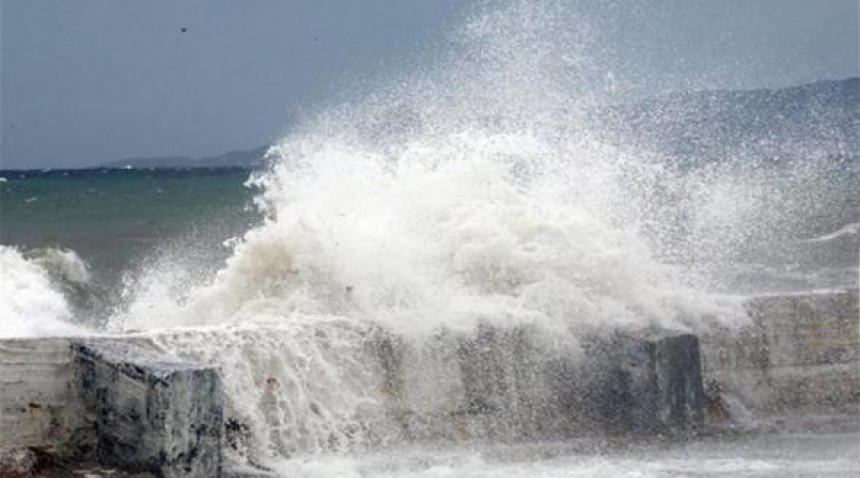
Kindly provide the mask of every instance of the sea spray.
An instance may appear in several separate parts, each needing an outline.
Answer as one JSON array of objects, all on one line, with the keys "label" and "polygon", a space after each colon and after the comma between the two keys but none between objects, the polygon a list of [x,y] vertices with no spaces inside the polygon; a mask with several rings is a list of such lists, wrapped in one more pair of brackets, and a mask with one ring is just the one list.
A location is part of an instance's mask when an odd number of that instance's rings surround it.
[{"label": "sea spray", "polygon": [[[567,176],[518,177],[517,160],[534,158],[519,143],[508,135],[499,141],[484,137],[473,133],[464,138],[451,138],[449,144],[418,149],[436,153],[433,166],[414,161],[408,152],[379,164],[359,149],[329,141],[320,152],[304,152],[316,162],[314,171],[286,170],[268,190],[275,199],[273,220],[247,234],[211,285],[190,291],[173,313],[160,313],[161,326],[218,324],[253,321],[257,309],[279,310],[281,314],[340,314],[377,321],[392,327],[431,330],[438,325],[472,327],[481,320],[537,323],[562,329],[577,323],[606,326],[658,323],[664,326],[690,326],[696,317],[719,310],[711,299],[683,285],[671,268],[655,261],[632,230],[599,217],[577,190],[568,195]],[[132,315],[128,326],[135,328],[152,326],[153,317],[139,317],[147,323],[136,324]]]},{"label": "sea spray", "polygon": [[0,319],[0,337],[33,337],[82,334],[85,330],[72,324],[73,320],[72,305],[65,293],[86,283],[89,278],[86,265],[72,250],[48,249],[29,251],[23,253],[14,247],[0,246]]},{"label": "sea spray", "polygon": [[[687,171],[677,171],[660,177],[659,192],[646,216],[655,221],[645,225],[651,248],[661,261],[677,264],[699,289],[732,293],[791,292],[801,290],[839,288],[855,284],[858,244],[858,235],[852,235],[850,225],[857,221],[860,201],[855,185],[860,178],[860,162],[850,160],[844,161],[823,151],[808,153],[801,159],[782,160],[751,155],[747,150],[717,161],[687,167]],[[832,233],[833,229],[848,228],[838,241],[824,246],[808,239]]]},{"label": "sea spray", "polygon": [[[563,15],[571,13],[560,6],[514,2],[506,8],[478,13],[454,35],[448,59],[378,86],[378,91],[310,117],[271,150],[272,170],[252,181],[266,189],[260,201],[270,216],[266,224],[249,232],[211,284],[185,293],[175,314],[161,314],[158,326],[252,322],[258,308],[290,313],[347,315],[411,329],[431,330],[437,325],[472,327],[480,320],[523,322],[566,328],[572,323],[692,325],[702,316],[720,311],[712,299],[687,287],[677,268],[656,261],[639,219],[653,205],[650,190],[666,169],[651,154],[633,155],[601,143],[582,119],[583,107],[594,99],[579,83],[594,67],[586,53],[591,44],[585,22],[571,32]],[[128,326],[143,329],[132,314]]]},{"label": "sea spray", "polygon": [[23,255],[29,262],[40,267],[57,282],[65,283],[70,286],[83,286],[90,282],[91,278],[90,272],[88,264],[79,257],[77,253],[71,250],[54,248],[41,248],[26,250]]}]

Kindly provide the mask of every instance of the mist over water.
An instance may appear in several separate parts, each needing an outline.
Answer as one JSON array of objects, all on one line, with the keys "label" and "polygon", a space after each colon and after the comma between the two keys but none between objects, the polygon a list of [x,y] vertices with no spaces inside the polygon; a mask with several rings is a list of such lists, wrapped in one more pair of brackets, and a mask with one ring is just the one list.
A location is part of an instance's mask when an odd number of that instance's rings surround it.
[{"label": "mist over water", "polygon": [[[306,118],[270,149],[271,166],[248,181],[264,190],[256,200],[266,219],[239,237],[224,239],[231,252],[224,265],[192,244],[169,247],[127,276],[123,293],[106,329],[115,332],[194,328],[197,332],[155,335],[156,345],[172,353],[217,364],[223,370],[229,410],[239,430],[234,459],[312,475],[322,463],[300,461],[320,453],[361,453],[402,444],[459,443],[535,438],[559,425],[535,410],[555,410],[547,401],[555,379],[533,372],[552,362],[581,360],[580,338],[619,329],[665,328],[696,331],[745,323],[737,294],[772,273],[779,260],[825,242],[842,241],[849,255],[856,252],[856,214],[839,212],[840,230],[796,227],[858,198],[849,194],[857,169],[823,156],[770,168],[766,159],[743,154],[685,168],[654,144],[623,141],[629,131],[609,128],[593,117],[599,108],[610,106],[626,80],[607,72],[600,20],[561,2],[508,2],[502,7],[483,5],[412,69],[378,81],[347,100]],[[487,326],[516,331],[497,339],[522,355],[499,355],[498,365],[522,381],[510,389],[531,394],[518,403],[500,388],[496,416],[487,422],[460,405],[477,373],[466,365],[469,355],[462,338]],[[547,471],[525,465],[509,467],[427,451],[449,469],[473,475]],[[782,269],[808,279],[803,267],[823,258],[834,269],[819,284],[845,286],[845,255],[806,254],[809,264],[795,263]],[[58,292],[44,292],[46,314],[53,320],[70,317],[70,308]],[[351,456],[333,464],[343,473],[377,465]],[[580,467],[629,472],[624,464],[570,463],[559,465],[566,470]],[[30,275],[33,266],[4,248],[2,259]],[[433,463],[415,464],[415,475],[432,475]]]}]

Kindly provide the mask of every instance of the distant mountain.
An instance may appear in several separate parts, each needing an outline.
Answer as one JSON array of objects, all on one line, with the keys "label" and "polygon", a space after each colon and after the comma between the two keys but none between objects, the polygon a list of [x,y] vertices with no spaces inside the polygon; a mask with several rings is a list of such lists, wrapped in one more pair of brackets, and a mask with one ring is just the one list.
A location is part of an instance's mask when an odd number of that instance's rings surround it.
[{"label": "distant mountain", "polygon": [[645,149],[683,160],[698,160],[717,161],[739,154],[770,158],[777,160],[803,157],[813,153],[856,157],[860,152],[860,77],[836,81],[823,81],[795,87],[738,91],[712,91],[678,94],[627,105],[620,105],[599,111],[594,116],[597,131],[602,131],[606,139],[620,147],[638,151]]},{"label": "distant mountain", "polygon": [[265,155],[269,146],[262,146],[255,149],[229,152],[217,156],[193,159],[188,157],[176,156],[148,158],[132,158],[106,163],[101,166],[112,168],[125,168],[129,167],[138,168],[211,168],[231,167],[257,168],[262,166],[265,162]]},{"label": "distant mountain", "polygon": [[[592,130],[598,132],[604,141],[633,152],[653,151],[684,164],[717,161],[742,155],[776,160],[807,157],[811,154],[835,155],[857,159],[860,154],[860,77],[834,81],[823,81],[789,88],[734,91],[719,90],[676,94],[634,103],[600,108],[589,114]],[[218,156],[194,159],[185,157],[135,158],[107,163],[105,167],[168,168],[230,167],[256,168],[264,164],[267,147],[262,146],[251,150],[230,152]]]}]

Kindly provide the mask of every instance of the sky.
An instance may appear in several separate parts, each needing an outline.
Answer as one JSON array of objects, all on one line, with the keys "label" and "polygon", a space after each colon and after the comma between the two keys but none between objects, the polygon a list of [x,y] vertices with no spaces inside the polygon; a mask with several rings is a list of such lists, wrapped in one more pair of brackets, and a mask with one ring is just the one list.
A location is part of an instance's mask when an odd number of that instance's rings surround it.
[{"label": "sky", "polygon": [[[349,86],[422,61],[432,62],[434,49],[445,48],[444,37],[476,7],[470,0],[291,0],[75,0],[0,0],[0,169],[83,167],[126,158],[168,156],[205,157],[272,143],[287,132],[296,119],[351,91]],[[611,57],[605,63],[616,77],[636,79],[633,96],[648,96],[689,89],[741,89],[788,86],[824,79],[839,79],[858,75],[858,0],[613,0],[585,2],[583,8],[595,17]]]}]

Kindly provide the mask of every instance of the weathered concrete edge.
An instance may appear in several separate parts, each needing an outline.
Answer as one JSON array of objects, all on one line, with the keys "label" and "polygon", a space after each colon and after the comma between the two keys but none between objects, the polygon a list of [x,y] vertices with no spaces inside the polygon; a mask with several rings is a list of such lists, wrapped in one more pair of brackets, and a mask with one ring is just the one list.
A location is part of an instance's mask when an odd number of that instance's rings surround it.
[{"label": "weathered concrete edge", "polygon": [[71,345],[79,376],[73,383],[85,412],[81,431],[88,431],[92,438],[89,454],[79,452],[79,458],[84,457],[105,465],[112,465],[124,470],[147,471],[163,476],[202,477],[221,476],[222,446],[225,400],[219,370],[215,367],[180,359],[134,343],[103,338],[82,340]]},{"label": "weathered concrete edge", "polygon": [[[748,301],[761,312],[754,319],[753,325],[738,336],[704,337],[702,341],[703,377],[706,382],[715,379],[747,395],[743,397],[754,410],[784,413],[802,406],[810,397],[831,399],[835,397],[835,404],[854,406],[860,401],[856,360],[852,359],[860,341],[860,323],[857,313],[857,290],[831,293],[753,298]],[[72,350],[74,344],[84,340],[73,338],[45,338],[41,339],[0,339],[0,448],[30,446],[54,448],[57,452],[69,452],[63,448],[73,440],[82,413],[73,388],[76,378]],[[799,321],[806,324],[838,318],[837,324],[847,324],[850,333],[848,342],[838,349],[836,357],[843,362],[821,363],[817,348],[809,356],[785,363],[786,358],[791,359],[792,353],[770,353],[774,343],[782,352],[791,351],[791,341],[780,341],[786,331],[797,334],[799,329],[786,328],[778,320],[801,312],[813,321]],[[811,383],[809,390],[815,390],[815,395],[801,394],[801,400],[774,401],[775,390],[788,391],[803,390],[804,378],[824,376],[830,377],[822,384]],[[145,336],[105,337],[105,339],[145,345],[153,342]],[[832,394],[827,390],[835,383],[840,383],[839,390],[847,390],[847,394]],[[720,357],[719,350],[729,351],[726,357]],[[721,340],[726,345],[722,349],[718,346]],[[818,306],[823,303],[836,306]]]},{"label": "weathered concrete edge", "polygon": [[207,477],[221,475],[224,397],[218,370],[214,367],[176,358],[157,349],[150,338],[143,336],[105,336],[81,338],[62,337],[0,340],[0,452],[0,457],[10,463],[0,462],[0,472],[15,472],[20,465],[37,466],[29,449],[35,449],[52,460],[99,463],[134,471],[148,471],[160,476]]},{"label": "weathered concrete edge", "polygon": [[816,407],[819,411],[850,416],[860,411],[860,313],[857,288],[847,290],[781,295],[768,294],[748,298],[745,305],[752,323],[740,330],[706,334],[701,337],[705,386],[711,400],[729,399],[760,418],[795,415]]},{"label": "weathered concrete edge", "polygon": [[34,446],[54,450],[59,453],[65,452],[64,446],[78,427],[77,418],[80,414],[77,399],[73,397],[71,385],[76,373],[72,359],[71,345],[74,338],[53,338],[23,339],[15,338],[0,340],[0,449],[21,446]]}]

